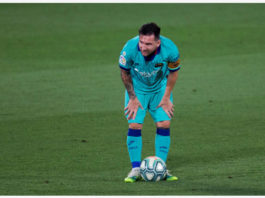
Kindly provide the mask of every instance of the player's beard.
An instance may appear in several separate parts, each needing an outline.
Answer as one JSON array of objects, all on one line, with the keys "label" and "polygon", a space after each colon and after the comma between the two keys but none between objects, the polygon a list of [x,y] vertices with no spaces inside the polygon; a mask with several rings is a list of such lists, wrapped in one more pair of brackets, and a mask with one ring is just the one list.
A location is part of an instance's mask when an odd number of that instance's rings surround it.
[{"label": "player's beard", "polygon": [[147,52],[149,51],[144,51],[143,50],[142,55],[146,57],[150,57],[155,54],[155,53],[157,49],[154,50],[154,51],[146,55],[143,54],[143,52]]}]

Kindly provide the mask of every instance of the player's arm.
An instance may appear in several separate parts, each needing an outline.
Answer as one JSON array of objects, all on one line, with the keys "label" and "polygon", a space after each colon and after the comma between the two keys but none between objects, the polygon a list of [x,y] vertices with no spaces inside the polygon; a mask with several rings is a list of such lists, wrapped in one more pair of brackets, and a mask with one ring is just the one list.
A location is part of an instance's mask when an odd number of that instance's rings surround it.
[{"label": "player's arm", "polygon": [[128,115],[128,120],[131,119],[135,119],[138,108],[141,107],[143,109],[142,105],[141,104],[137,98],[134,89],[132,79],[130,73],[130,71],[125,70],[121,68],[121,78],[126,89],[128,93],[130,100],[129,98],[129,102],[127,106],[124,110],[126,111],[125,115]]},{"label": "player's arm", "polygon": [[121,78],[128,93],[130,99],[135,99],[136,97],[135,92],[133,86],[132,80],[131,78],[130,71],[127,71],[123,69],[121,69]]},{"label": "player's arm", "polygon": [[163,98],[170,99],[170,96],[174,86],[178,77],[178,71],[174,71],[176,72],[170,72],[168,76],[167,84],[165,92]]},{"label": "player's arm", "polygon": [[164,98],[170,99],[170,96],[174,86],[178,77],[178,71],[180,68],[180,60],[178,57],[177,61],[171,62],[168,63],[168,68],[170,72],[168,76],[166,90],[164,96]]},{"label": "player's arm", "polygon": [[178,71],[174,71],[176,72],[170,72],[168,76],[166,88],[164,95],[158,107],[162,107],[167,114],[171,119],[172,115],[173,117],[174,107],[171,101],[170,100],[170,96],[174,86],[178,77]]},{"label": "player's arm", "polygon": [[174,107],[171,101],[170,100],[170,96],[174,86],[178,77],[178,71],[180,68],[180,61],[177,49],[176,51],[177,53],[172,56],[174,56],[171,61],[173,61],[168,63],[168,68],[170,72],[168,76],[166,88],[164,95],[158,107],[162,107],[167,114],[170,118],[173,117]]}]

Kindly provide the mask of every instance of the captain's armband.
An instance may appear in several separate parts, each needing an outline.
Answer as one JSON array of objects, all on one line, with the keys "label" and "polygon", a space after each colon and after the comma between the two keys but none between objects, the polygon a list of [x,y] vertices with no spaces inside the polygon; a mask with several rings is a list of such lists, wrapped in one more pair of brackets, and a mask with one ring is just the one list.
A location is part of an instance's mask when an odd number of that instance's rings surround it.
[{"label": "captain's armband", "polygon": [[180,59],[179,59],[175,62],[169,62],[168,65],[168,69],[171,71],[176,71],[180,69]]}]

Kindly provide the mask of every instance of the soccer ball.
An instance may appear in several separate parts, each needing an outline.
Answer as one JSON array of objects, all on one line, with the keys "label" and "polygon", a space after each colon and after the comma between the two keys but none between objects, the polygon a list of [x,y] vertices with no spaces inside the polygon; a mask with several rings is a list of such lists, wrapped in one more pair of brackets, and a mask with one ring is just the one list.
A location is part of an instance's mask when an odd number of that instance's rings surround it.
[{"label": "soccer ball", "polygon": [[165,178],[166,174],[166,165],[164,161],[160,158],[155,156],[149,156],[142,161],[140,167],[140,173],[142,177],[145,181],[157,181],[162,180]]}]

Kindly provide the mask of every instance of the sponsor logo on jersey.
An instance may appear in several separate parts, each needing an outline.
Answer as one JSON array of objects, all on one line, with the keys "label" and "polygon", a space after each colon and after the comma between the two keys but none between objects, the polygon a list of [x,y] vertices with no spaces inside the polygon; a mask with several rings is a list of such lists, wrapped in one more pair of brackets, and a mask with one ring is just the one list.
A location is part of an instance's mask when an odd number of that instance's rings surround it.
[{"label": "sponsor logo on jersey", "polygon": [[126,60],[124,56],[122,55],[120,55],[119,62],[120,64],[125,66],[126,64]]},{"label": "sponsor logo on jersey", "polygon": [[161,69],[156,70],[151,72],[152,73],[148,72],[144,72],[146,71],[142,72],[140,71],[136,68],[133,69],[142,76],[148,78],[149,78],[157,74]]}]

